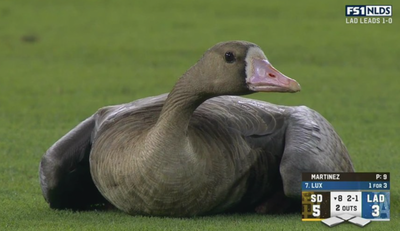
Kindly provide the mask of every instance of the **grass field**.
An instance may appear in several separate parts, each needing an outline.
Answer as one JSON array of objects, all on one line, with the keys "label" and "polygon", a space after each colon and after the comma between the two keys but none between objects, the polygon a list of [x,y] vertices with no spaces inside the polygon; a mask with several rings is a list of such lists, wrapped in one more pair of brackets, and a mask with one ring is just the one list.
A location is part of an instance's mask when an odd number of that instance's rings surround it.
[{"label": "grass field", "polygon": [[[56,211],[49,209],[42,196],[38,179],[38,164],[46,149],[79,122],[89,116],[102,106],[127,102],[144,97],[168,92],[176,80],[185,70],[196,62],[205,50],[220,41],[241,39],[254,42],[261,46],[273,65],[287,75],[298,80],[302,87],[302,92],[295,94],[256,94],[251,97],[285,105],[306,105],[318,111],[330,121],[341,136],[348,148],[357,171],[390,171],[392,175],[391,204],[391,221],[370,223],[364,230],[396,230],[400,224],[400,75],[400,29],[399,4],[393,0],[383,2],[394,6],[393,24],[365,25],[346,25],[344,11],[345,4],[359,4],[364,1],[291,1],[211,1],[133,1],[83,1],[79,0],[61,1],[40,0],[34,1],[3,1],[0,7],[0,230],[213,230],[318,230],[329,229],[319,222],[301,222],[301,214],[280,216],[244,215],[225,215],[187,219],[135,217],[119,212],[84,212]],[[359,230],[355,226],[348,224],[336,227],[331,230]]]}]

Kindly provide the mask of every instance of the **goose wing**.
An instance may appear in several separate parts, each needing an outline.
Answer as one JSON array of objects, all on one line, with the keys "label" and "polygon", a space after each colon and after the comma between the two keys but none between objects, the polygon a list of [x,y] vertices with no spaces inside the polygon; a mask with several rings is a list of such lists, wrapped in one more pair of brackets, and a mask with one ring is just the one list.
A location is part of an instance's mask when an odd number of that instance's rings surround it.
[{"label": "goose wing", "polygon": [[96,138],[97,134],[106,128],[113,121],[121,116],[129,116],[129,114],[150,105],[162,105],[167,95],[168,94],[146,98],[138,100],[125,104],[110,106],[99,109],[95,114],[83,121],[52,145],[46,152],[42,158],[39,168],[39,175],[42,192],[45,199],[49,204],[51,208],[60,209],[85,210],[92,208],[94,205],[107,203],[94,184],[90,173],[89,160],[92,144]]}]

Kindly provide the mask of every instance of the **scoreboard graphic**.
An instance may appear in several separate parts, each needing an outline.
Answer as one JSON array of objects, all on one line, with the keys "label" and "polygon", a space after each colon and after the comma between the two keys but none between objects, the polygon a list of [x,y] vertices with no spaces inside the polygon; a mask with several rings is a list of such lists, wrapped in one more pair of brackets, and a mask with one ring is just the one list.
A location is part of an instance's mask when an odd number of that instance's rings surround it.
[{"label": "scoreboard graphic", "polygon": [[374,221],[390,221],[390,173],[386,172],[372,173],[302,173],[302,221],[320,221],[332,217],[344,215],[351,215]]}]

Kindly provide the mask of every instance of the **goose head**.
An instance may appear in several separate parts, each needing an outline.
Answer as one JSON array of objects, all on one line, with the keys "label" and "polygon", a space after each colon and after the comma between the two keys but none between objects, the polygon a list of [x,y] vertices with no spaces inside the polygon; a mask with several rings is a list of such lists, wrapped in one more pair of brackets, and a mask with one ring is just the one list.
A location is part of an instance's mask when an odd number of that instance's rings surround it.
[{"label": "goose head", "polygon": [[259,46],[253,43],[242,41],[229,41],[220,43],[210,48],[203,56],[196,65],[192,67],[197,73],[195,83],[198,86],[195,88],[201,88],[201,92],[211,96],[224,95],[241,95],[250,94],[256,92],[295,92],[300,91],[301,87],[295,80],[284,75],[272,66]]}]

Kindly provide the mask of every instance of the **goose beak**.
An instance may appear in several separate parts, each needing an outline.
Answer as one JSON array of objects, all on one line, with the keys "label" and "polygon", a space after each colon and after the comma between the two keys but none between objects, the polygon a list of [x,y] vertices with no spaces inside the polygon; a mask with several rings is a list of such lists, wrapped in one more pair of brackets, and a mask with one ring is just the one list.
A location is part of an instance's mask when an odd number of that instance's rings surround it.
[{"label": "goose beak", "polygon": [[280,72],[271,65],[268,60],[264,59],[252,59],[252,68],[251,75],[247,77],[246,81],[249,89],[253,91],[260,92],[297,92],[302,89],[297,81],[286,76]]}]

